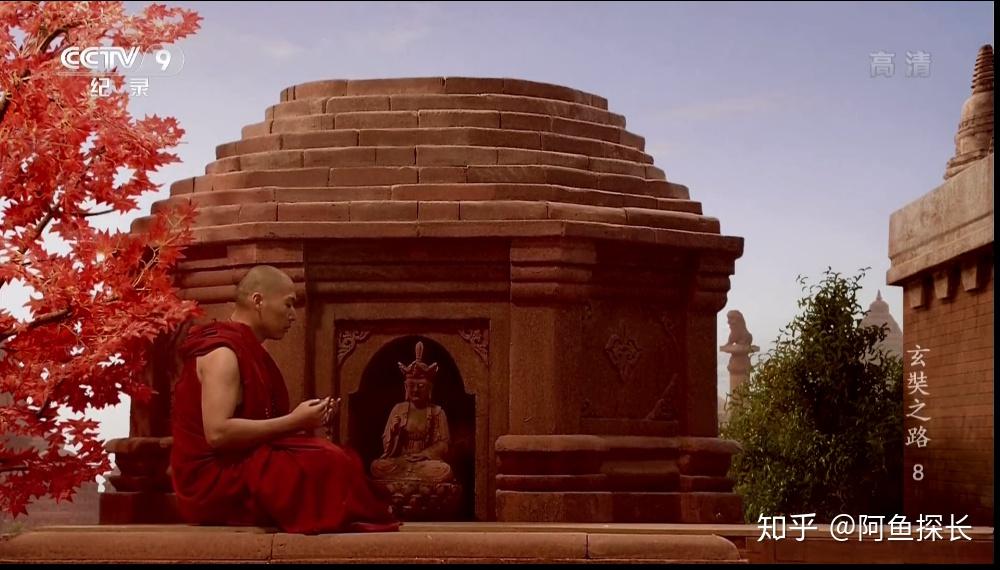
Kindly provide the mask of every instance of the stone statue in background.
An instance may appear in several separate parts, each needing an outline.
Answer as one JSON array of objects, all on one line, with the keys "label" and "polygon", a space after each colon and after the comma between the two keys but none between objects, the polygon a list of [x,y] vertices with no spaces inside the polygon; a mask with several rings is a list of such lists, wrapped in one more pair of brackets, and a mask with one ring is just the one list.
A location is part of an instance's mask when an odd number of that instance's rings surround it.
[{"label": "stone statue in background", "polygon": [[721,351],[731,355],[727,369],[730,374],[730,392],[734,391],[737,387],[747,380],[751,363],[749,354],[759,351],[759,347],[752,344],[752,335],[748,330],[742,313],[736,310],[732,310],[727,313],[727,318],[730,329],[730,333],[727,343],[719,347]]}]

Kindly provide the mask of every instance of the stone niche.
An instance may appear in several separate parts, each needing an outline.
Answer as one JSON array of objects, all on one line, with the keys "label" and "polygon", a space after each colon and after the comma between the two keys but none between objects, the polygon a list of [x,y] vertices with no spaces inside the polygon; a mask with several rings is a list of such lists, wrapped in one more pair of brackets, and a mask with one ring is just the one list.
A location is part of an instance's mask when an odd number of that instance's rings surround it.
[{"label": "stone niche", "polygon": [[[486,359],[488,346],[484,341],[477,346],[465,347],[458,345],[473,334],[488,335],[485,325],[472,322],[455,322],[442,321],[405,323],[346,322],[338,326],[338,369],[347,403],[342,425],[346,423],[346,437],[337,438],[358,452],[364,464],[369,465],[383,453],[382,437],[385,421],[394,405],[404,401],[403,375],[397,364],[412,362],[415,343],[420,342],[425,346],[424,361],[437,364],[440,368],[433,383],[433,403],[442,407],[447,417],[450,440],[449,450],[443,460],[451,466],[457,482],[462,490],[459,510],[451,515],[463,519],[475,519],[477,471],[484,474],[489,470],[484,466],[476,470],[476,456],[488,457],[487,449],[477,449],[476,392],[468,393],[467,384],[474,389],[487,383],[486,367],[473,361],[480,358],[477,349]],[[412,515],[407,518],[435,519],[434,513]],[[406,329],[423,331],[422,335],[401,335]],[[446,346],[452,346],[462,366],[458,365]],[[460,370],[469,370],[470,378],[464,379]],[[483,489],[488,487],[484,480],[479,482]],[[370,344],[358,345],[370,340]]]},{"label": "stone niche", "polygon": [[[326,80],[289,87],[260,123],[245,127],[240,140],[220,145],[204,175],[172,184],[170,197],[153,208],[192,202],[199,211],[192,245],[177,277],[184,295],[200,302],[210,319],[228,316],[238,280],[255,264],[272,264],[291,275],[300,293],[299,319],[284,340],[266,345],[284,373],[292,401],[330,394],[344,398],[333,441],[354,447],[367,462],[378,455],[389,409],[404,398],[399,364],[413,361],[415,341],[425,345],[425,361],[440,364],[433,398],[447,413],[452,440],[452,465],[464,488],[460,519],[526,521],[738,522],[741,504],[725,474],[736,444],[717,439],[716,318],[725,301],[743,239],[720,234],[720,221],[705,215],[686,187],[669,180],[603,97],[565,87],[517,79],[449,78]],[[168,435],[169,404],[155,403],[134,413],[132,438],[161,438]],[[109,513],[135,512],[142,500],[163,508],[162,489],[150,488],[144,496],[107,498]],[[152,370],[149,381],[162,388],[171,385],[166,371]],[[142,217],[132,227],[141,232],[150,221]]]}]

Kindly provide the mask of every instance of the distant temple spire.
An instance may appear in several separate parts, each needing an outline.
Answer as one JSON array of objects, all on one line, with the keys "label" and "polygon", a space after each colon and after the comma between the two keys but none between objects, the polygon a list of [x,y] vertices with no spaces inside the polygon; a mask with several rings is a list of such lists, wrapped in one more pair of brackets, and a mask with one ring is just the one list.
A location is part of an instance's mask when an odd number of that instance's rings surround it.
[{"label": "distant temple spire", "polygon": [[889,353],[898,356],[902,356],[903,352],[903,337],[901,329],[896,321],[890,313],[888,303],[884,301],[879,290],[876,299],[870,306],[867,314],[862,321],[862,326],[877,326],[886,325],[888,329],[887,337],[879,345]]}]

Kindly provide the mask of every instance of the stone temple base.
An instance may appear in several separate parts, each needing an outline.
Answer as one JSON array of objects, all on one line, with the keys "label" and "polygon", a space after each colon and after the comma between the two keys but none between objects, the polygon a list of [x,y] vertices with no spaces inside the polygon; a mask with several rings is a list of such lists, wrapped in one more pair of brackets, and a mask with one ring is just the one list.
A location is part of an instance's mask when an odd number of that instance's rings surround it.
[{"label": "stone temple base", "polygon": [[[495,511],[486,515],[500,522],[736,524],[743,521],[741,498],[732,492],[733,482],[727,476],[732,455],[739,447],[733,442],[714,438],[573,434],[565,435],[503,435],[495,443],[497,463]],[[416,481],[375,481],[388,491],[397,514],[406,521],[454,521],[462,518],[464,494],[462,486],[454,483],[432,484]],[[180,523],[174,497],[166,488],[152,488],[101,493],[99,518],[102,524]],[[162,455],[166,447],[157,442],[154,451]]]},{"label": "stone temple base", "polygon": [[515,522],[629,522],[707,524],[734,524],[743,521],[741,498],[732,492],[733,482],[727,476],[731,457],[737,448],[734,442],[711,438],[573,435],[503,436],[497,442],[496,449],[499,462],[497,479],[496,520]]}]

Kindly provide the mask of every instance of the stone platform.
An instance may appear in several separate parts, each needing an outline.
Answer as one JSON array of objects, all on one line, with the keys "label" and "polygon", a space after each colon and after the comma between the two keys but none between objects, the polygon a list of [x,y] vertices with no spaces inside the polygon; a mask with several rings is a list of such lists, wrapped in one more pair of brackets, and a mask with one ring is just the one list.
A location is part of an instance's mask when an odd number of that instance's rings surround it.
[{"label": "stone platform", "polygon": [[332,534],[313,536],[283,534],[267,528],[197,527],[181,525],[117,525],[48,527],[0,538],[0,563],[97,562],[222,562],[401,563],[406,562],[471,563],[506,562],[637,563],[698,562],[707,563],[907,563],[991,562],[993,558],[993,527],[976,527],[967,532],[972,541],[898,542],[835,542],[824,525],[808,533],[805,542],[791,540],[756,542],[761,532],[752,525],[597,524],[441,523],[407,523],[400,533],[372,534]]}]

